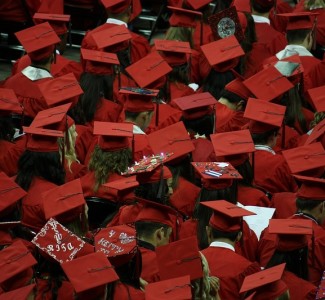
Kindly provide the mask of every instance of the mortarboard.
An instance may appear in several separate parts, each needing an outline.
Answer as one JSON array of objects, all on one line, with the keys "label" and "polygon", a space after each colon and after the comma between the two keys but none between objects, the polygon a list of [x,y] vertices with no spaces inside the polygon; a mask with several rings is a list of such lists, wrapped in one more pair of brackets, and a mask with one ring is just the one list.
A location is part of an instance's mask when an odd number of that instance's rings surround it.
[{"label": "mortarboard", "polygon": [[127,95],[127,100],[125,101],[124,108],[125,111],[134,112],[138,112],[153,111],[154,109],[153,97],[157,96],[159,91],[158,90],[146,89],[130,87],[122,87],[119,91],[120,95],[121,94]]},{"label": "mortarboard", "polygon": [[237,40],[235,36],[230,36],[201,46],[201,49],[206,58],[211,66],[218,71],[223,72],[231,69],[235,67],[238,63],[238,58],[245,55],[245,54],[241,46]]},{"label": "mortarboard", "polygon": [[182,110],[184,119],[190,120],[199,118],[211,113],[211,105],[215,105],[217,101],[209,92],[205,92],[205,93],[194,94],[189,96],[185,96],[180,98],[173,99],[172,102],[174,103]]},{"label": "mortarboard", "polygon": [[145,300],[192,300],[192,294],[190,278],[189,276],[183,276],[181,277],[175,278],[167,280],[162,280],[157,282],[149,283],[146,287]]},{"label": "mortarboard", "polygon": [[0,88],[0,115],[13,113],[22,114],[23,110],[23,105],[19,103],[18,99],[15,93],[12,89],[2,88]]},{"label": "mortarboard", "polygon": [[[124,44],[133,38],[132,37],[128,29],[123,25],[118,25],[116,26],[107,28],[107,29],[96,32],[92,34],[92,37],[96,44],[99,49],[107,48],[111,49],[111,52],[116,52],[124,48],[128,48],[128,44]],[[113,51],[112,46],[114,46],[114,50],[116,51]]]},{"label": "mortarboard", "polygon": [[48,22],[45,22],[23,30],[15,33],[17,38],[24,48],[28,55],[31,59],[36,61],[44,59],[50,57],[50,55],[54,53],[55,45],[61,41],[54,30]]},{"label": "mortarboard", "polygon": [[325,125],[325,119],[324,119],[315,126],[310,134],[307,139],[305,143],[305,145],[308,145],[318,140],[319,139],[323,146],[325,145],[324,141]]},{"label": "mortarboard", "polygon": [[273,66],[272,66],[259,72],[247,79],[242,82],[257,98],[262,99],[267,101],[271,101],[289,90],[294,87],[292,83]]},{"label": "mortarboard", "polygon": [[27,194],[18,184],[16,184],[14,180],[7,176],[4,172],[0,172],[0,215],[8,208],[14,204],[22,198]]},{"label": "mortarboard", "polygon": [[34,288],[35,288],[36,284],[29,284],[31,285],[23,286],[23,287],[0,294],[0,300],[28,300],[33,292]]},{"label": "mortarboard", "polygon": [[277,250],[282,252],[291,251],[302,248],[308,245],[308,241],[306,235],[312,235],[313,233],[312,220],[302,219],[271,219],[269,223],[269,227],[268,229],[269,233],[273,234],[277,234],[278,236]]},{"label": "mortarboard", "polygon": [[234,179],[242,179],[242,177],[239,173],[230,163],[226,162],[191,162],[192,165],[201,179],[202,186],[207,189],[223,189],[231,186]]},{"label": "mortarboard", "polygon": [[86,63],[84,68],[84,72],[95,74],[105,74],[105,75],[114,73],[114,69],[113,66],[116,65],[120,65],[119,59],[115,53],[110,53],[102,51],[93,50],[85,49],[81,48],[81,55],[83,59]]},{"label": "mortarboard", "polygon": [[136,197],[136,199],[139,203],[143,205],[143,207],[140,212],[136,218],[136,221],[141,221],[159,223],[164,224],[170,227],[173,227],[173,223],[172,216],[177,214],[177,213],[174,209],[169,206],[165,205],[155,202]]},{"label": "mortarboard", "polygon": [[263,133],[282,126],[283,120],[285,115],[286,107],[281,105],[276,104],[262,100],[251,98],[249,98],[246,107],[244,114],[244,118],[246,118],[251,120],[249,124],[249,129],[251,133],[256,134]]},{"label": "mortarboard", "polygon": [[93,134],[98,136],[98,144],[100,148],[104,151],[115,151],[127,148],[129,147],[129,137],[133,137],[133,124],[125,123],[121,123],[103,122],[96,121],[94,124],[94,129]]},{"label": "mortarboard", "polygon": [[302,183],[296,195],[297,198],[299,198],[307,200],[315,200],[324,201],[325,199],[325,179],[311,177],[294,175],[296,176],[293,176]]},{"label": "mortarboard", "polygon": [[173,70],[157,51],[155,51],[150,53],[146,56],[140,60],[129,66],[125,69],[128,74],[133,78],[138,85],[142,88],[149,86],[152,83],[156,81],[167,74]]},{"label": "mortarboard", "polygon": [[160,279],[164,280],[173,278],[178,277],[189,275],[191,280],[195,280],[203,277],[203,268],[201,258],[198,247],[198,243],[197,239],[194,235],[193,237],[186,238],[170,243],[166,245],[160,246],[155,249],[159,269],[159,273]]},{"label": "mortarboard", "polygon": [[256,294],[251,298],[255,300],[262,299],[277,299],[277,297],[283,294],[288,288],[286,284],[281,280],[285,267],[285,263],[273,267],[247,276],[246,275],[240,290],[240,294],[252,290],[257,290]]},{"label": "mortarboard", "polygon": [[102,3],[106,10],[113,14],[119,14],[125,11],[128,7],[132,6],[132,0],[100,0],[101,4]]},{"label": "mortarboard", "polygon": [[35,152],[54,152],[59,151],[59,146],[57,140],[59,137],[63,138],[65,134],[61,131],[45,129],[41,128],[31,127],[23,127],[23,130],[28,136],[26,147],[26,149]]},{"label": "mortarboard", "polygon": [[66,23],[70,22],[70,15],[66,15],[57,13],[49,13],[39,12],[34,14],[33,18],[36,24],[48,21],[49,23],[54,30],[57,35],[62,35],[66,33],[67,31]]},{"label": "mortarboard", "polygon": [[313,105],[317,112],[325,112],[325,95],[324,97],[325,91],[325,85],[323,86],[322,86],[314,88],[308,90],[307,93]]},{"label": "mortarboard", "polygon": [[78,81],[73,73],[70,73],[65,75],[45,81],[45,82],[38,84],[38,86],[46,102],[49,107],[69,102],[77,102],[73,98],[83,94],[83,90],[82,90]]},{"label": "mortarboard", "polygon": [[308,12],[295,12],[293,13],[289,13],[277,14],[277,16],[287,18],[288,20],[287,24],[286,31],[294,30],[313,29],[316,24],[318,13]]},{"label": "mortarboard", "polygon": [[216,40],[222,39],[234,35],[239,42],[240,42],[245,38],[244,34],[244,30],[242,28],[241,23],[239,19],[238,13],[235,6],[232,6],[215,14],[209,17],[208,20],[209,23]]},{"label": "mortarboard", "polygon": [[[31,253],[29,249],[25,246],[23,242],[19,240],[17,240],[9,246],[5,248],[0,251],[0,266],[1,270],[0,275],[0,286],[6,285],[10,279],[14,277],[20,273],[37,264],[37,262]],[[23,276],[25,280],[24,284],[26,283],[27,279]]]},{"label": "mortarboard", "polygon": [[243,83],[243,80],[240,78],[236,78],[227,84],[224,88],[224,90],[228,91],[240,97],[247,102],[248,98],[252,97],[252,94]]},{"label": "mortarboard", "polygon": [[184,0],[185,4],[189,6],[191,10],[192,9],[195,10],[199,10],[210,4],[213,1],[211,0]]},{"label": "mortarboard", "polygon": [[175,27],[186,27],[195,28],[197,25],[197,20],[201,21],[202,17],[202,13],[197,11],[185,9],[177,7],[167,6],[168,9],[172,11],[172,15],[170,16],[169,21],[170,26]]},{"label": "mortarboard", "polygon": [[290,171],[294,174],[315,169],[320,168],[324,171],[325,163],[325,151],[321,143],[317,142],[309,145],[297,147],[293,149],[282,151],[282,154],[286,161],[290,169]]},{"label": "mortarboard", "polygon": [[128,225],[120,225],[118,226],[109,227],[101,229],[97,232],[94,238],[94,243],[96,252],[103,252],[108,258],[111,263],[116,267],[120,266],[130,261],[137,251],[137,245],[135,228]]},{"label": "mortarboard", "polygon": [[85,247],[86,243],[80,238],[55,220],[51,218],[47,222],[34,238],[33,237],[32,243],[38,247],[41,250],[50,256],[58,262],[63,263],[71,260]]},{"label": "mortarboard", "polygon": [[112,181],[103,184],[101,185],[105,188],[110,190],[109,191],[117,197],[118,197],[120,192],[126,191],[132,189],[133,189],[138,186],[139,186],[139,182],[137,181],[136,176],[130,176],[132,177],[127,177],[120,179]]},{"label": "mortarboard", "polygon": [[200,204],[205,206],[213,210],[213,213],[208,224],[213,228],[220,231],[227,232],[232,232],[241,231],[242,217],[245,216],[255,215],[256,214],[247,210],[237,206],[225,200],[217,200],[215,201],[209,201],[201,202]]},{"label": "mortarboard", "polygon": [[62,264],[61,265],[62,268],[77,293],[78,293],[97,287],[107,284],[111,282],[117,281],[119,278],[115,271],[113,266],[109,262],[104,253],[100,252],[95,252],[70,261]]},{"label": "mortarboard", "polygon": [[41,196],[43,199],[43,208],[46,221],[51,218],[55,218],[58,222],[65,223],[70,222],[79,217],[80,214],[84,211],[84,207],[86,203],[84,198],[83,191],[81,186],[80,179],[76,179],[42,193]]},{"label": "mortarboard", "polygon": [[154,153],[173,153],[173,156],[168,158],[167,161],[170,161],[192,152],[194,150],[194,146],[192,141],[182,121],[176,123],[156,131],[148,135],[147,138],[150,146]]}]

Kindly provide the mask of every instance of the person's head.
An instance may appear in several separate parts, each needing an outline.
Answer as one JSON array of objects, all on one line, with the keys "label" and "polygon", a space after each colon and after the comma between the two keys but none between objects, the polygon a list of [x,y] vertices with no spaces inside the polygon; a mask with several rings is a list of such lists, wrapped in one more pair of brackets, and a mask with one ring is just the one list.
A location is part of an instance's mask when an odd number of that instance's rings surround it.
[{"label": "person's head", "polygon": [[320,8],[325,8],[325,1],[323,0],[305,0],[304,2],[304,6],[306,10],[310,10]]},{"label": "person's head", "polygon": [[187,130],[191,133],[195,134],[204,135],[207,137],[214,132],[215,122],[215,115],[212,113],[203,116],[199,118],[193,119],[187,119],[183,117],[181,119],[183,122]]},{"label": "person's head", "polygon": [[325,201],[314,200],[308,199],[303,199],[298,197],[296,200],[296,206],[298,210],[299,211],[307,213],[311,215],[316,219],[319,224],[323,223],[325,219]]},{"label": "person's head", "polygon": [[193,39],[193,35],[194,29],[189,27],[177,27],[171,26],[167,31],[165,37],[166,40],[176,40],[190,43],[191,48],[193,48],[194,44]]},{"label": "person's head", "polygon": [[313,120],[310,124],[310,129],[314,128],[315,126],[323,120],[325,119],[325,112],[317,112],[314,114],[314,118]]},{"label": "person's head", "polygon": [[15,130],[14,125],[12,121],[11,116],[0,116],[0,140],[11,141],[13,141],[14,133],[15,135]]},{"label": "person's head", "polygon": [[126,121],[130,121],[134,123],[141,128],[141,130],[145,131],[149,125],[153,116],[154,112],[153,109],[152,111],[134,112],[129,111],[125,111],[125,119]]},{"label": "person's head", "polygon": [[313,46],[314,38],[311,29],[303,29],[299,30],[291,30],[287,31],[286,36],[288,43],[288,44],[297,45],[304,45],[307,50],[311,50],[312,46]]},{"label": "person's head", "polygon": [[268,15],[270,11],[274,6],[275,0],[250,0],[251,9],[253,14],[264,15]]},{"label": "person's head", "polygon": [[275,146],[277,141],[279,129],[277,128],[261,133],[252,133],[252,138],[254,142],[255,145],[266,145],[272,148],[273,147]]},{"label": "person's head", "polygon": [[234,93],[230,92],[225,89],[221,91],[219,100],[218,101],[223,104],[227,106],[230,109],[236,111],[244,111],[245,109],[246,103],[244,99]]},{"label": "person's head", "polygon": [[126,0],[116,4],[111,4],[110,2],[106,1],[101,1],[106,10],[106,13],[109,19],[110,18],[117,19],[127,23],[131,20],[130,19],[132,12],[132,5],[133,1],[131,0]]},{"label": "person's head", "polygon": [[210,226],[206,226],[206,232],[208,239],[209,243],[213,242],[214,241],[226,241],[231,243],[234,244],[240,240],[242,236],[242,232],[240,231],[229,232],[223,231],[218,230]]}]

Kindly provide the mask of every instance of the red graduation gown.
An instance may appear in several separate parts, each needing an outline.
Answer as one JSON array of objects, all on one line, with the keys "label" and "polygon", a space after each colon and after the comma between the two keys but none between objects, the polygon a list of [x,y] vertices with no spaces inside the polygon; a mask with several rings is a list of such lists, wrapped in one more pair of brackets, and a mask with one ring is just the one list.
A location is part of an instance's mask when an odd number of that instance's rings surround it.
[{"label": "red graduation gown", "polygon": [[22,23],[28,21],[30,17],[34,15],[37,11],[40,5],[41,1],[42,0],[28,0],[24,1],[25,7],[19,2],[15,0],[2,0],[0,3],[0,19],[4,21],[5,20],[9,21]]},{"label": "red graduation gown", "polygon": [[109,100],[106,100],[105,98],[101,98],[99,102],[94,116],[94,121],[113,122],[118,122],[118,119],[122,109],[122,106],[119,104]]},{"label": "red graduation gown", "polygon": [[90,127],[82,125],[76,125],[76,130],[78,134],[76,141],[75,148],[76,153],[79,161],[86,166],[88,165],[85,161],[90,145],[93,141],[94,136],[93,138],[92,130]]},{"label": "red graduation gown", "polygon": [[113,300],[138,300],[145,300],[145,294],[143,291],[136,289],[133,287],[129,285],[121,283],[122,282],[117,282],[115,285],[114,291]]},{"label": "red graduation gown", "polygon": [[160,280],[159,273],[159,268],[158,268],[156,252],[153,250],[145,248],[140,246],[139,249],[141,253],[142,259],[142,268],[141,275],[140,277],[149,283],[156,282]]},{"label": "red graduation gown", "polygon": [[192,139],[193,145],[194,143],[195,150],[192,151],[192,158],[193,162],[206,162],[217,161],[217,159],[215,155],[213,146],[211,141],[207,139],[202,138],[198,138],[196,139]]},{"label": "red graduation gown", "polygon": [[281,219],[288,218],[294,214],[297,210],[296,205],[296,194],[294,193],[286,192],[283,192],[279,193],[274,193],[271,200],[270,207],[276,208],[273,218]]},{"label": "red graduation gown", "polygon": [[[36,282],[37,282],[37,286],[35,296],[35,300],[51,300],[53,299],[52,294],[54,286],[51,285],[56,283],[49,282],[49,280],[47,279],[37,279]],[[61,285],[58,289],[57,294],[57,299],[64,300],[70,300],[75,298],[75,294],[74,289],[72,285],[69,281],[63,281],[62,280]]]},{"label": "red graduation gown", "polygon": [[210,274],[219,278],[220,280],[220,287],[219,294],[221,299],[234,300],[242,299],[239,294],[239,291],[243,282],[244,278],[249,275],[261,271],[257,263],[253,263],[231,250],[226,248],[216,247],[209,246],[208,248],[202,251],[202,253],[206,258],[208,262],[210,269]]},{"label": "red graduation gown", "polygon": [[243,184],[238,184],[237,201],[242,204],[246,206],[248,205],[265,207],[269,207],[270,201],[266,195],[262,190],[253,187],[242,185]]},{"label": "red graduation gown", "polygon": [[87,167],[77,162],[72,162],[72,163],[69,168],[67,164],[67,161],[65,161],[65,167],[66,175],[65,182],[68,182],[81,177],[87,173],[88,171]]}]

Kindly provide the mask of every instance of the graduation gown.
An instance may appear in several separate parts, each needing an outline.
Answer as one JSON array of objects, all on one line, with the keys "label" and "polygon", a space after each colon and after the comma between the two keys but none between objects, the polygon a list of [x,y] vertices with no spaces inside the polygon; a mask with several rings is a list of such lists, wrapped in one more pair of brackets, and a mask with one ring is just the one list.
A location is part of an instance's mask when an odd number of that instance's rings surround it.
[{"label": "graduation gown", "polygon": [[296,204],[296,193],[284,192],[280,192],[282,193],[273,193],[271,201],[269,206],[276,209],[273,218],[281,219],[285,219],[290,217],[291,216],[297,211]]},{"label": "graduation gown", "polygon": [[70,169],[68,165],[67,166],[67,161],[65,161],[65,167],[66,175],[65,182],[68,182],[81,177],[87,173],[88,171],[87,167],[75,161],[70,165]]},{"label": "graduation gown", "polygon": [[[55,284],[55,283],[48,279],[43,279],[37,278],[36,280],[37,286],[35,296],[35,300],[52,300],[53,298],[52,294]],[[61,281],[61,285],[58,289],[57,294],[57,299],[68,300],[74,299],[75,298],[75,294],[74,289],[72,285],[69,281]]]},{"label": "graduation gown", "polygon": [[145,300],[145,294],[144,292],[129,285],[119,282],[118,281],[115,285],[114,291],[113,300],[138,300]]},{"label": "graduation gown", "polygon": [[75,149],[77,157],[81,164],[83,164],[86,166],[88,165],[85,161],[90,145],[93,141],[94,136],[93,136],[92,132],[92,128],[88,126],[80,125],[76,125],[76,131],[78,135],[76,140]]},{"label": "graduation gown", "polygon": [[[101,98],[97,106],[96,111],[94,117],[94,121],[113,122],[117,122],[120,114],[122,110],[122,106],[119,104],[115,102],[108,100],[104,98]],[[92,124],[93,126],[93,121]]]},{"label": "graduation gown", "polygon": [[262,190],[250,186],[246,186],[239,183],[237,187],[238,188],[237,195],[237,201],[242,204],[246,206],[250,205],[254,206],[269,207],[270,201],[266,195]]},{"label": "graduation gown", "polygon": [[4,21],[5,20],[14,22],[23,23],[30,20],[30,16],[33,16],[37,11],[40,5],[41,1],[42,0],[28,0],[24,1],[25,6],[21,5],[23,4],[14,0],[3,0],[0,4],[0,19]]},{"label": "graduation gown", "polygon": [[244,278],[249,275],[261,271],[257,263],[253,263],[236,253],[231,249],[218,246],[211,246],[215,243],[212,243],[209,247],[202,251],[202,253],[206,258],[208,262],[211,276],[217,276],[220,280],[220,287],[219,294],[221,299],[234,300],[238,300],[243,298],[240,296],[239,291],[243,282]]},{"label": "graduation gown", "polygon": [[149,283],[160,281],[158,264],[157,261],[157,257],[155,251],[155,247],[148,243],[140,240],[138,242],[139,249],[141,253],[142,261],[142,268],[141,275],[140,277]]}]

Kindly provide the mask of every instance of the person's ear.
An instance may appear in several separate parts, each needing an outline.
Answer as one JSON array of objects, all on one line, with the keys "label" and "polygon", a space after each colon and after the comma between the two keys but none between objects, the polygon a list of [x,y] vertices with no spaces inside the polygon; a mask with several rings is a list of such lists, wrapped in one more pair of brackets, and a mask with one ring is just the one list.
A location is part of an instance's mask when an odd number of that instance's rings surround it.
[{"label": "person's ear", "polygon": [[239,242],[241,240],[242,236],[242,231],[240,231],[237,236],[235,242]]},{"label": "person's ear", "polygon": [[212,231],[210,226],[206,226],[206,232],[209,245],[213,240]]},{"label": "person's ear", "polygon": [[245,102],[246,101],[243,100],[239,101],[236,105],[236,111],[243,111],[244,109]]}]

